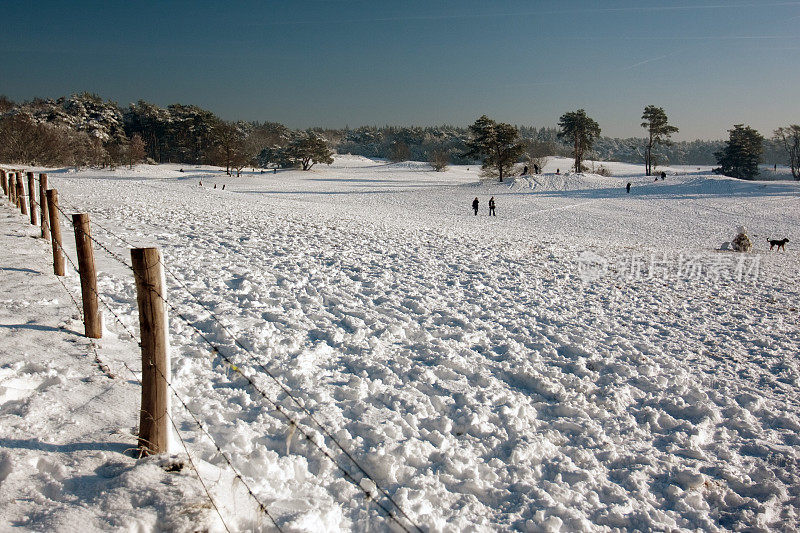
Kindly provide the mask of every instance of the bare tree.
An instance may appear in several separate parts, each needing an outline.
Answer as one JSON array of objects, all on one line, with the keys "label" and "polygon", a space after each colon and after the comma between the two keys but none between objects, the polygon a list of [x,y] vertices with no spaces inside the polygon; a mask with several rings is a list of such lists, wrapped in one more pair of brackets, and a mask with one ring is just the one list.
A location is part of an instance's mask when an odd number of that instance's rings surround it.
[{"label": "bare tree", "polygon": [[429,158],[429,162],[434,170],[438,172],[444,171],[449,163],[450,159],[450,155],[449,151],[443,148],[439,147],[434,149],[430,152]]},{"label": "bare tree", "polygon": [[132,137],[127,147],[126,154],[127,161],[129,168],[133,168],[134,165],[144,160],[146,153],[146,146],[140,134],[136,133]]},{"label": "bare tree", "polygon": [[106,150],[101,140],[95,137],[90,137],[89,140],[86,151],[86,158],[88,166],[98,167],[102,168],[107,163],[108,155]]},{"label": "bare tree", "polygon": [[257,136],[250,133],[245,135],[241,142],[235,151],[232,161],[232,165],[237,173],[237,177],[239,177],[243,168],[247,166],[251,166],[255,165],[261,150],[261,139]]},{"label": "bare tree", "polygon": [[243,155],[245,143],[247,135],[243,127],[239,124],[228,122],[220,122],[215,129],[215,149],[213,152],[213,159],[219,166],[225,166],[227,175],[231,175],[231,170],[237,168],[241,169],[248,164]]},{"label": "bare tree", "polygon": [[781,127],[774,131],[774,140],[782,144],[788,156],[792,175],[794,179],[800,181],[800,125],[791,125],[787,127]]},{"label": "bare tree", "polygon": [[540,173],[548,161],[548,157],[556,154],[556,148],[552,142],[548,141],[543,141],[531,139],[526,142],[525,157],[534,171],[538,168]]},{"label": "bare tree", "polygon": [[389,160],[396,163],[399,162],[407,161],[411,159],[411,151],[407,143],[401,140],[393,142],[390,148],[390,155]]}]

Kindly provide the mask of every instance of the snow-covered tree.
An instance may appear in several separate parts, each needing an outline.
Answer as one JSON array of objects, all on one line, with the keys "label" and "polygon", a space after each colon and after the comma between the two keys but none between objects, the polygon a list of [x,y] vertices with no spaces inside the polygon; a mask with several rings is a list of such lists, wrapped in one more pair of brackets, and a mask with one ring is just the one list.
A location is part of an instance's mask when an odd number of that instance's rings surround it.
[{"label": "snow-covered tree", "polygon": [[313,165],[317,163],[321,163],[329,165],[333,163],[333,153],[328,146],[326,140],[322,137],[312,132],[308,132],[299,136],[292,140],[285,150],[286,157],[290,160],[301,166],[304,171],[310,170]]}]

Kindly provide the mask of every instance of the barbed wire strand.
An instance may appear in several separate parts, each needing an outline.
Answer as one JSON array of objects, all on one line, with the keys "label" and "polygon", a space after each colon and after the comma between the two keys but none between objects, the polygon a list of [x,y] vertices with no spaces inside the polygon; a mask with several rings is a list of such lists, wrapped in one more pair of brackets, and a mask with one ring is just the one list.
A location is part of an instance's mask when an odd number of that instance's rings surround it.
[{"label": "barbed wire strand", "polygon": [[[224,520],[221,513],[200,474],[188,450],[186,443],[181,434],[174,419],[167,410],[167,415],[174,429],[176,434],[180,440],[190,464],[195,472],[207,496],[217,513],[226,531],[229,533],[231,532]],[[141,387],[142,383],[135,372],[128,364],[123,361],[123,365],[131,374]],[[184,403],[184,405],[187,411],[191,413]],[[158,370],[158,366],[154,367]],[[166,379],[165,382],[169,383]]]},{"label": "barbed wire strand", "polygon": [[[288,414],[282,406],[274,401],[248,376],[241,371],[230,358],[223,354],[215,344],[197,327],[163,296],[154,290],[154,291],[172,311],[202,338],[212,349],[213,353],[220,355],[232,369],[244,377],[246,381],[288,421],[292,427],[299,429],[303,436],[339,469],[347,480],[351,482],[364,493],[367,499],[371,501],[404,530],[408,532],[408,528],[397,518],[396,513],[379,502],[369,490],[365,488],[326,450]],[[328,437],[361,473],[363,477],[371,481],[379,492],[418,531],[423,531],[378,483],[318,420],[288,388],[280,382],[275,375],[260,362],[248,348],[243,345],[224,323],[184,285],[178,277],[160,261],[163,268],[217,322],[238,347],[248,354],[249,359],[265,373],[314,423],[324,435]],[[85,235],[112,257],[138,276],[133,267],[117,254],[109,249],[90,234]],[[71,219],[59,206],[55,206],[60,213],[72,223]]]},{"label": "barbed wire strand", "polygon": [[[269,512],[264,504],[258,499],[253,490],[245,480],[242,475],[233,464],[231,459],[227,456],[211,435],[177,392],[172,383],[168,381],[162,371],[156,366],[154,366],[157,372],[169,387],[172,393],[178,400],[193,420],[195,424],[210,441],[218,453],[225,461],[232,470],[235,478],[241,482],[249,493],[255,500],[258,504],[261,511],[268,516],[278,530],[282,531],[276,520]],[[123,363],[130,372],[130,369],[127,364]]]},{"label": "barbed wire strand", "polygon": [[[312,434],[307,431],[287,412],[285,408],[272,399],[256,384],[254,380],[240,369],[233,360],[220,350],[207,336],[204,332],[200,330],[173,305],[154,290],[170,309],[188,325],[211,347],[213,353],[219,355],[232,370],[242,376],[253,389],[260,394],[262,398],[272,405],[287,421],[290,427],[299,430],[306,440],[334,465],[346,479],[362,492],[368,500],[373,502],[376,506],[385,513],[388,518],[394,522],[405,531],[409,531],[407,527],[399,520],[394,512],[379,501],[375,499],[373,494],[367,489],[325,449],[314,439]],[[377,485],[373,479],[367,474],[365,477]],[[289,391],[287,395],[292,396]]]},{"label": "barbed wire strand", "polygon": [[288,388],[281,383],[274,374],[255,358],[251,351],[245,347],[222,321],[204,304],[197,297],[162,261],[162,266],[179,285],[218,323],[237,346],[249,354],[250,360],[269,376],[281,389],[315,424],[358,469],[362,475],[371,481],[379,492],[419,531],[422,531],[394,500],[360,464],[316,418],[291,392]]},{"label": "barbed wire strand", "polygon": [[[92,291],[105,308],[113,315],[115,319],[136,344],[141,347],[141,342],[137,340],[134,334],[124,323],[121,318],[110,306],[100,294],[93,289]],[[272,521],[275,526],[280,530],[280,528],[275,521],[264,505],[252,491],[243,480],[241,475],[227,458],[222,454],[226,461],[234,472],[235,476],[243,482],[248,489],[248,491],[255,500],[259,507]],[[165,379],[170,388],[193,419],[197,421],[196,417],[189,409],[186,403],[180,398],[172,385]],[[74,270],[79,273],[79,269],[66,252],[62,246],[58,245],[61,250]],[[220,447],[212,440],[212,442],[217,450],[222,453]],[[204,483],[200,477],[199,471],[195,470],[198,474],[198,478],[205,487]],[[183,441],[176,426],[176,432],[183,443]],[[213,500],[211,500],[212,505],[219,511]],[[123,365],[131,371],[130,367],[123,362]],[[168,414],[173,425],[175,425],[170,415]],[[67,216],[62,210],[62,215]],[[205,433],[211,438],[207,432]],[[189,455],[187,449],[187,456]],[[223,519],[223,525],[225,524]],[[76,304],[78,303],[73,300]],[[220,519],[222,520],[221,514]]]},{"label": "barbed wire strand", "polygon": [[56,277],[72,301],[75,305],[82,321],[84,317],[82,306],[78,303],[75,297],[65,284],[61,276],[56,276]]},{"label": "barbed wire strand", "polygon": [[[180,440],[186,453],[188,459],[210,502],[219,516],[225,530],[229,533],[231,532],[224,520],[220,511],[209,491],[198,470],[192,459],[187,446],[171,414],[167,413],[171,423],[175,430],[176,434]],[[95,359],[101,369],[110,379],[116,378],[100,360],[98,352],[94,343],[90,341],[90,346],[95,355]],[[141,387],[141,382],[132,369],[124,361],[123,364],[131,373],[136,381]],[[81,307],[73,297],[72,300],[79,312],[81,311]],[[66,289],[66,285],[62,282],[62,286]],[[60,281],[62,277],[56,276]],[[134,336],[132,340],[136,340]]]}]

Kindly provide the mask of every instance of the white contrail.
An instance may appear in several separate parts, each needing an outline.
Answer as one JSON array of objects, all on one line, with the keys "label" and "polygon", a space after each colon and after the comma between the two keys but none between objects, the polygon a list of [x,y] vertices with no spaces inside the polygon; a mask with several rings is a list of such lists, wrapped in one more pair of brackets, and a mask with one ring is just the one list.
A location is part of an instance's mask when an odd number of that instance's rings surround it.
[{"label": "white contrail", "polygon": [[789,2],[777,2],[765,4],[754,3],[742,4],[716,4],[677,6],[639,6],[608,8],[566,9],[530,11],[523,12],[483,13],[464,13],[454,14],[384,17],[365,18],[359,19],[279,21],[259,23],[255,22],[251,25],[262,26],[329,24],[389,22],[422,21],[464,19],[497,18],[568,14],[595,13],[643,12],[687,11],[726,9],[735,9],[781,7],[800,7],[800,1],[793,1]]},{"label": "white contrail", "polygon": [[627,67],[621,68],[620,71],[624,71],[631,70],[640,66],[667,58],[676,55],[680,51],[674,51],[674,52],[656,57],[643,60],[636,63]]}]

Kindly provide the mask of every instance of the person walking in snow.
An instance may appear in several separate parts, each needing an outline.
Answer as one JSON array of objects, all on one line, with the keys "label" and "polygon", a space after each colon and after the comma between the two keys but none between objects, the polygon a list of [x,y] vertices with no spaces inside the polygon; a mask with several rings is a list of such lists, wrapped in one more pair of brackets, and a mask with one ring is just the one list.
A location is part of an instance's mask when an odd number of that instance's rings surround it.
[{"label": "person walking in snow", "polygon": [[478,214],[479,204],[479,200],[476,196],[472,203],[472,207],[474,211],[474,215],[477,216]]},{"label": "person walking in snow", "polygon": [[626,191],[629,195],[631,187],[631,183],[629,181],[626,186]]},{"label": "person walking in snow", "polygon": [[489,201],[489,216],[496,216],[495,207],[495,201],[493,196],[492,196]]},{"label": "person walking in snow", "polygon": [[667,172],[663,171],[661,173],[661,180],[664,180],[666,177],[666,173]]}]

